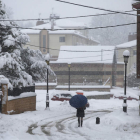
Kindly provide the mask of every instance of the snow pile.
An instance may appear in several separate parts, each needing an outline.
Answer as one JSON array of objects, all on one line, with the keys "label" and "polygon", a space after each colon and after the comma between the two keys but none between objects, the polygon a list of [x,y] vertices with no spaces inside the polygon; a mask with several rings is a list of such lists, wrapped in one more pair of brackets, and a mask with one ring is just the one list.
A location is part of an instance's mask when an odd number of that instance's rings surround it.
[{"label": "snow pile", "polygon": [[8,96],[8,100],[12,100],[16,99],[29,97],[34,96],[36,96],[36,93],[32,92],[26,92],[21,94],[18,96]]},{"label": "snow pile", "polygon": [[[118,131],[120,132],[135,133],[140,134],[140,123],[138,123],[139,119],[139,117],[137,116],[135,116],[136,114],[135,114],[136,112],[131,110],[131,111],[128,112],[130,113],[126,113],[121,110],[123,109],[119,110],[118,110],[109,114],[108,114],[101,118],[102,125],[109,126],[113,127],[113,129]],[[134,120],[134,116],[136,117],[135,118]],[[132,114],[134,113],[134,115]]]}]

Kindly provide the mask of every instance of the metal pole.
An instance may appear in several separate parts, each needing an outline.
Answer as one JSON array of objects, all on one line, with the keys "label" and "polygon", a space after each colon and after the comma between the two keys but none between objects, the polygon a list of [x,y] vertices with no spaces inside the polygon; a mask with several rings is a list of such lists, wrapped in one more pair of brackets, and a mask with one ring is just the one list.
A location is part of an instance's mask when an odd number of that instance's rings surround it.
[{"label": "metal pole", "polygon": [[0,113],[2,113],[2,91],[0,91]]},{"label": "metal pole", "polygon": [[139,96],[139,117],[140,115],[140,94]]},{"label": "metal pole", "polygon": [[48,67],[47,69],[47,88],[46,101],[46,108],[49,107],[49,100],[48,87]]},{"label": "metal pole", "polygon": [[[125,82],[124,95],[126,96],[126,73],[127,67],[127,63],[125,63]],[[123,111],[126,112],[127,112],[127,106],[123,106]],[[128,103],[127,102],[127,98],[125,97],[124,98],[124,104]]]},{"label": "metal pole", "polygon": [[70,90],[70,66],[69,68],[69,92]]}]

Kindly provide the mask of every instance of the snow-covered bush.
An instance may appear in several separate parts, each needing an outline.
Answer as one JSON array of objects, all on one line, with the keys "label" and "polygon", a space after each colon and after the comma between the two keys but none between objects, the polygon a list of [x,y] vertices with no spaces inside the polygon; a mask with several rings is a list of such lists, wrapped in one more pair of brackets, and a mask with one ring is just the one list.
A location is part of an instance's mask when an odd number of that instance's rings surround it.
[{"label": "snow-covered bush", "polygon": [[38,82],[42,82],[46,81],[47,77],[47,67],[50,75],[55,75],[53,71],[51,69],[46,63],[44,58],[41,52],[42,51],[36,50],[31,50],[27,48],[28,49],[24,49],[21,51],[21,55],[24,65],[25,69],[26,67],[26,72],[30,74],[31,76],[32,74],[33,81]]},{"label": "snow-covered bush", "polygon": [[127,77],[127,83],[129,87],[139,87],[140,85],[140,79],[137,78],[136,71],[136,65],[134,65],[136,64],[132,65],[131,69],[130,67],[130,72]]},{"label": "snow-covered bush", "polygon": [[136,73],[132,73],[128,75],[127,78],[128,86],[131,87],[139,87],[140,85],[140,79],[137,79],[137,77]]}]

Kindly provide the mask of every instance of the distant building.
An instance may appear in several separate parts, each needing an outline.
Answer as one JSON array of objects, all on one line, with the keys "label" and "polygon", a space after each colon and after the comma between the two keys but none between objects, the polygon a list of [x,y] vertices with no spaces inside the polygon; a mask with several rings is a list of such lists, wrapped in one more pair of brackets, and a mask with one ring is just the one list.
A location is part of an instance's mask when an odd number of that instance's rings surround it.
[{"label": "distant building", "polygon": [[71,63],[70,72],[70,77],[71,85],[81,84],[94,85],[103,85],[118,86],[122,87],[123,85],[124,71],[124,64],[122,63],[117,63],[115,57],[116,59],[114,51],[115,47],[115,46],[66,46],[62,46],[61,45],[59,54],[58,59],[57,61],[52,61],[51,60],[50,65],[52,69],[55,73],[57,77],[57,81],[58,85],[64,85],[68,84],[69,79],[68,63]]},{"label": "distant building", "polygon": [[127,70],[127,74],[131,73],[133,69],[136,69],[136,62],[137,52],[136,45],[137,41],[135,40],[131,41],[130,41],[116,46],[117,58],[117,62],[124,62],[123,53],[125,50],[129,50],[130,54],[130,56],[128,61]]},{"label": "distant building", "polygon": [[[91,38],[88,38],[88,31],[86,30],[56,30],[55,32],[55,29],[64,29],[62,28],[69,29],[83,29],[87,27],[85,25],[80,23],[80,24],[73,22],[65,20],[63,22],[60,20],[56,21],[56,25],[54,27],[54,31],[48,31],[47,33],[46,29],[51,29],[51,27],[50,23],[39,22],[38,20],[37,25],[39,25],[31,28],[40,29],[43,31],[28,29],[22,30],[23,32],[28,34],[30,38],[30,42],[28,43],[31,45],[25,45],[24,47],[26,48],[27,46],[32,49],[40,49],[43,54],[45,54],[48,52],[50,53],[51,57],[52,58],[57,59],[58,57],[60,46],[71,46],[86,45],[91,46],[100,44],[99,43],[99,42]],[[48,48],[49,45],[49,50]]]}]

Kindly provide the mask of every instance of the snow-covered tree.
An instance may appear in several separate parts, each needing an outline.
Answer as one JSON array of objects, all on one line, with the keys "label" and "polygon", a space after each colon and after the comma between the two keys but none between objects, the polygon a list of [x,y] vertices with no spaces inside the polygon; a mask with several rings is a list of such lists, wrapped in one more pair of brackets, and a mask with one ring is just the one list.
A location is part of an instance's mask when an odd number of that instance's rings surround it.
[{"label": "snow-covered tree", "polygon": [[55,75],[55,74],[51,69],[46,63],[44,58],[41,52],[42,51],[36,50],[30,50],[28,47],[27,49],[23,49],[21,52],[21,57],[24,64],[24,66],[26,70],[26,72],[30,74],[31,76],[32,74],[33,81],[38,82],[42,82],[46,81],[47,77],[47,67],[49,71],[50,76],[51,75]]},{"label": "snow-covered tree", "polygon": [[[38,81],[42,78],[43,79],[45,79],[45,76],[40,72],[45,72],[40,70],[38,73],[38,67],[42,68],[47,69],[47,65],[43,59],[43,57],[41,53],[29,50],[30,49],[25,49],[25,51],[22,47],[22,45],[27,43],[29,40],[29,38],[27,34],[21,32],[17,25],[13,22],[5,21],[0,21],[0,51],[1,49],[0,56],[0,74],[3,75],[9,79],[10,83],[10,88],[17,87],[33,85],[32,76],[34,81]],[[8,16],[6,12],[6,9],[1,0],[0,1],[0,19],[8,19]],[[40,67],[40,63],[45,64],[41,66]],[[40,74],[40,76],[37,75]],[[31,71],[33,70],[34,72]]]},{"label": "snow-covered tree", "polygon": [[140,2],[140,0],[132,0],[135,2]]},{"label": "snow-covered tree", "polygon": [[[101,28],[97,29],[89,30],[89,36],[91,36],[93,37],[101,43],[101,45],[117,45],[128,41],[128,36],[130,32],[136,32],[136,25],[129,25],[127,26],[112,27],[106,28]],[[100,27],[113,26],[121,24],[124,24],[136,22],[136,17],[134,16],[122,14],[118,14],[119,13],[115,14],[110,14],[106,15],[98,16],[93,17],[91,21],[91,27]]]},{"label": "snow-covered tree", "polygon": [[129,87],[139,87],[140,85],[140,79],[137,78],[136,71],[136,65],[135,64],[133,65],[132,66],[130,70],[130,72],[127,77],[127,82]]}]

